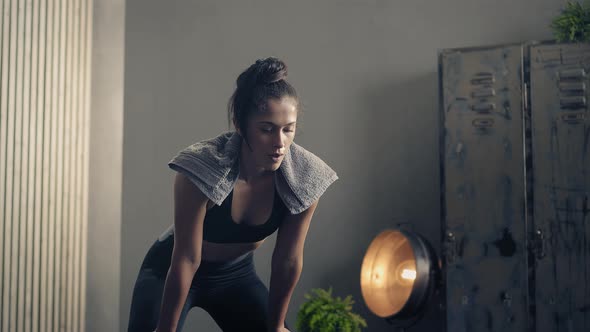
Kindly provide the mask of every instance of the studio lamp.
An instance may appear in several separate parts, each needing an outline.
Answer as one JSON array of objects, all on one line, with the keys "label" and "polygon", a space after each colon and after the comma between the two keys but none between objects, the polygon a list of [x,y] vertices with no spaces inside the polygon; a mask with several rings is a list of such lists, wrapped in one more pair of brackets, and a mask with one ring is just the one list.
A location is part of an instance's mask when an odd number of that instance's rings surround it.
[{"label": "studio lamp", "polygon": [[440,273],[440,267],[435,252],[427,241],[417,234],[406,230],[385,230],[374,239],[367,250],[362,263],[360,280],[363,299],[371,311],[391,324],[400,327],[409,327],[424,314],[428,301],[438,286]]}]

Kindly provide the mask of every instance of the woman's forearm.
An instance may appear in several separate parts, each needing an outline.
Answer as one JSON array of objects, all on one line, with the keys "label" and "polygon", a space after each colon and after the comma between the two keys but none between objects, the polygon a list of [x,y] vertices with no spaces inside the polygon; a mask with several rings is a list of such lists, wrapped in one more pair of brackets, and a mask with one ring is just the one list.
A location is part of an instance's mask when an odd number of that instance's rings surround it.
[{"label": "woman's forearm", "polygon": [[181,312],[185,303],[190,286],[195,273],[198,267],[188,262],[180,262],[182,263],[172,264],[168,272],[164,288],[158,324],[157,328],[157,332],[175,332]]},{"label": "woman's forearm", "polygon": [[267,325],[269,329],[273,330],[280,327],[283,327],[292,294],[301,274],[303,262],[286,263],[280,262],[278,263],[274,262],[272,268],[269,293],[269,315]]}]

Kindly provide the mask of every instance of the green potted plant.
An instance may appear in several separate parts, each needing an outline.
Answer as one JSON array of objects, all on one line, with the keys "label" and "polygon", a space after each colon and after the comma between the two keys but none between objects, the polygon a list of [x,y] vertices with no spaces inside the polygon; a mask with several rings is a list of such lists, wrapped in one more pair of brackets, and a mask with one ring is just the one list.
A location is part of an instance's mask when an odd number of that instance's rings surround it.
[{"label": "green potted plant", "polygon": [[561,14],[554,18],[550,26],[557,41],[560,42],[586,42],[590,41],[590,2],[585,0],[583,5],[582,3],[569,1],[566,4],[564,9],[562,9]]},{"label": "green potted plant", "polygon": [[352,312],[352,305],[354,302],[351,295],[342,300],[340,297],[332,298],[332,287],[327,290],[319,288],[310,290],[314,295],[305,294],[306,301],[300,308],[297,315],[296,326],[298,332],[361,332],[361,327],[367,327],[366,321],[360,316]]}]

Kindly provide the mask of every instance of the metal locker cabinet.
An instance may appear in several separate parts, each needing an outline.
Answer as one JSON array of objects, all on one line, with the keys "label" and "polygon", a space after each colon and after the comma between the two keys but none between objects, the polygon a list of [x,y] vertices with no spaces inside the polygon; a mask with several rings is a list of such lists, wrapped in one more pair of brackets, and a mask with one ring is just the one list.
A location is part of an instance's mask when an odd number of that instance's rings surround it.
[{"label": "metal locker cabinet", "polygon": [[448,332],[477,331],[525,331],[527,327],[527,257],[526,252],[523,123],[523,46],[519,44],[484,48],[452,49],[442,50],[439,54],[439,75],[441,90],[441,116],[442,242],[445,285],[443,291],[446,298],[446,326]]},{"label": "metal locker cabinet", "polygon": [[533,297],[536,308],[536,330],[540,332],[551,331],[590,331],[590,228],[589,205],[590,177],[589,157],[590,123],[588,109],[588,74],[590,70],[590,44],[543,44],[530,47],[531,104],[533,167],[533,198],[536,250],[535,284]]}]

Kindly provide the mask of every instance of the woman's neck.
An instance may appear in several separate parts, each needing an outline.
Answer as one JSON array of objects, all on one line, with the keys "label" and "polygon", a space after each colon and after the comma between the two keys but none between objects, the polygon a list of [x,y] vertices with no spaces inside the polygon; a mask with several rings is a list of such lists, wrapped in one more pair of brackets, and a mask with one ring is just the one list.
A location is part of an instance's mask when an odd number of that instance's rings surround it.
[{"label": "woman's neck", "polygon": [[263,182],[268,179],[273,177],[274,172],[265,169],[257,166],[251,158],[251,153],[248,148],[247,144],[242,144],[240,154],[239,163],[239,174],[238,179],[247,183],[254,183]]}]

